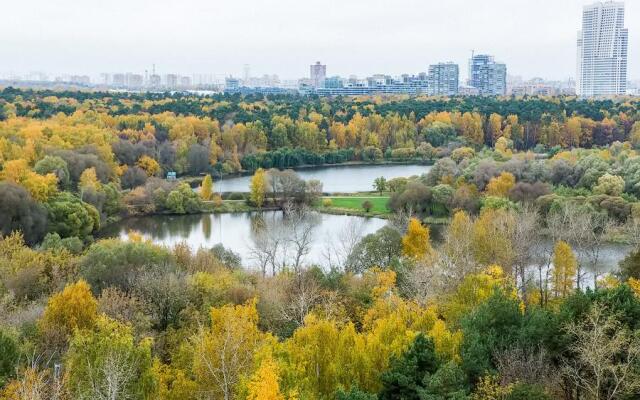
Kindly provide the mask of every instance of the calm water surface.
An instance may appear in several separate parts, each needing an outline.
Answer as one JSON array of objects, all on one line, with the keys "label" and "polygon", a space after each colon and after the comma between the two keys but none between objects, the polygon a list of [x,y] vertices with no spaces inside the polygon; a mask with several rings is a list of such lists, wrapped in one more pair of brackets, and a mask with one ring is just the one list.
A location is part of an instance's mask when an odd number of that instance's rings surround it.
[{"label": "calm water surface", "polygon": [[[256,266],[257,261],[252,252],[267,231],[272,236],[282,236],[284,243],[290,238],[292,227],[284,223],[282,211],[267,211],[260,213],[210,214],[186,215],[158,215],[129,218],[118,223],[107,226],[100,233],[100,237],[118,237],[126,241],[129,232],[135,230],[154,243],[171,247],[185,241],[192,249],[207,248],[220,244],[240,255],[245,266]],[[346,257],[347,242],[356,241],[368,234],[373,233],[387,224],[386,220],[375,218],[321,214],[312,212],[305,223],[311,226],[311,245],[303,260],[304,265],[314,264],[326,266],[338,263]],[[605,244],[601,250],[598,264],[600,273],[617,271],[618,263],[632,250],[630,246],[615,244]],[[431,227],[432,240],[437,243],[441,240],[443,226],[436,225]],[[583,281],[586,286],[593,286],[593,270],[586,266]],[[553,243],[546,241],[537,252],[540,258],[552,251]],[[585,255],[576,250],[577,256],[585,266],[589,264]],[[286,253],[281,253],[280,257],[289,259],[293,256],[290,248]],[[530,272],[535,274],[538,268],[532,265]]]},{"label": "calm water surface", "polygon": [[[349,192],[368,191],[374,190],[373,185],[373,181],[378,177],[383,176],[388,179],[426,174],[433,167],[424,165],[345,165],[339,166],[312,168],[296,170],[300,177],[305,180],[315,179],[323,182],[323,191],[332,193],[339,192],[345,193]],[[215,182],[214,187],[217,192],[247,192],[249,189],[250,176],[245,176],[219,180]]]},{"label": "calm water surface", "polygon": [[[129,230],[139,231],[143,236],[157,244],[171,246],[184,241],[194,250],[201,247],[210,248],[217,244],[221,244],[226,248],[239,254],[246,265],[255,265],[255,259],[250,255],[264,229],[280,234],[286,235],[282,211],[270,211],[259,213],[213,214],[183,215],[161,215],[130,218],[104,228],[100,236],[105,237],[119,237],[126,241]],[[328,265],[328,253],[335,259],[342,248],[342,242],[348,236],[357,235],[361,237],[374,232],[386,225],[386,221],[382,219],[320,214],[313,212],[308,223],[312,225],[312,239],[309,253],[304,257],[304,264]]]}]

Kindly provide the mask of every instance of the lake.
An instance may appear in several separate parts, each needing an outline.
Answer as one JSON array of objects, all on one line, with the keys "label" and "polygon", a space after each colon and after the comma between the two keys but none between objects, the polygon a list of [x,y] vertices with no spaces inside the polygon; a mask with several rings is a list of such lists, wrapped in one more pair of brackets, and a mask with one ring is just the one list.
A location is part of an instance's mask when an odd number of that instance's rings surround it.
[{"label": "lake", "polygon": [[[252,258],[252,253],[261,241],[264,232],[268,231],[273,235],[287,236],[293,230],[284,223],[282,211],[266,211],[261,213],[211,214],[185,215],[159,215],[129,218],[118,223],[107,226],[100,233],[100,237],[119,237],[126,240],[128,232],[132,230],[140,232],[143,236],[155,243],[171,247],[180,242],[186,242],[194,251],[200,247],[209,248],[221,243],[225,248],[240,254],[244,265],[255,266],[257,262]],[[374,232],[386,225],[386,219],[321,214],[312,212],[307,222],[312,225],[311,242],[308,254],[304,258],[304,264],[330,265],[330,261],[334,263],[345,256],[345,243]],[[290,255],[292,250],[286,250]]]},{"label": "lake", "polygon": [[[374,190],[373,185],[375,178],[382,176],[388,179],[426,174],[433,167],[424,165],[394,165],[385,164],[381,165],[345,165],[300,169],[296,171],[301,178],[305,180],[317,179],[323,183],[323,191],[329,193],[345,193]],[[214,182],[214,187],[217,192],[249,192],[250,176],[242,176],[218,180]]]},{"label": "lake", "polygon": [[[271,238],[277,238],[282,243],[289,243],[288,247],[281,246],[278,258],[291,262],[294,252],[290,244],[293,232],[301,226],[308,224],[311,231],[309,250],[302,260],[305,265],[342,266],[352,245],[367,234],[373,233],[387,224],[384,219],[322,214],[313,211],[309,217],[295,227],[285,222],[282,211],[267,211],[247,213],[222,214],[170,215],[155,215],[129,218],[114,224],[106,226],[100,233],[99,237],[118,237],[126,241],[129,232],[135,230],[154,243],[170,247],[185,241],[194,251],[201,247],[210,248],[220,243],[227,249],[239,254],[244,266],[255,267],[259,264],[256,252],[264,242],[265,232]],[[599,268],[600,272],[612,272],[617,270],[618,264],[631,250],[630,246],[610,243],[603,246],[600,253]],[[436,243],[441,241],[443,226],[433,225],[431,229],[431,239]],[[593,275],[588,266],[584,272],[583,283],[587,286],[593,286]],[[538,255],[547,254],[554,244],[546,241],[539,250]],[[584,255],[577,251],[578,258],[588,265]],[[537,269],[532,265],[531,274]]]}]

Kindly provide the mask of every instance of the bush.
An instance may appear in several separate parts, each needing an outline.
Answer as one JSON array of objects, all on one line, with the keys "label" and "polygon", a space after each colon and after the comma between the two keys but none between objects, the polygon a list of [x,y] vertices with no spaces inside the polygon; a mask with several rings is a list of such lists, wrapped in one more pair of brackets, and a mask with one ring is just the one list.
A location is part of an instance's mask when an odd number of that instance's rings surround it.
[{"label": "bush", "polygon": [[326,198],[322,200],[322,203],[323,207],[331,207],[333,203],[332,204],[332,199],[328,198]]},{"label": "bush", "polygon": [[365,200],[361,205],[363,209],[364,209],[366,213],[369,213],[373,206],[372,202],[368,200]]},{"label": "bush", "polygon": [[86,279],[95,293],[100,293],[102,289],[111,286],[118,287],[127,293],[131,288],[132,282],[137,275],[145,271],[174,266],[170,252],[163,248],[146,242],[122,242],[116,239],[100,241],[92,245],[80,262],[80,275]]},{"label": "bush", "polygon": [[245,200],[245,194],[238,192],[233,192],[231,193],[230,193],[225,197],[229,200]]}]

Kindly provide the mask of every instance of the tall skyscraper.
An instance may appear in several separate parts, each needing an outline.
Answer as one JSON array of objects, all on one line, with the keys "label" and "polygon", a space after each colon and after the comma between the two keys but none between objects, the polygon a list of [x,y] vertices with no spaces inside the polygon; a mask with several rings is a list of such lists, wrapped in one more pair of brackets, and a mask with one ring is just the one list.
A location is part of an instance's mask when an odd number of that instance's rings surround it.
[{"label": "tall skyscraper", "polygon": [[457,64],[450,62],[445,63],[440,63],[429,66],[427,79],[428,83],[427,94],[435,96],[454,96],[458,94],[459,80],[459,68]]},{"label": "tall skyscraper", "polygon": [[321,64],[320,61],[318,61],[310,66],[310,77],[311,83],[313,87],[318,88],[323,87],[326,76],[326,65]]},{"label": "tall skyscraper", "polygon": [[576,90],[578,95],[585,97],[618,95],[626,93],[628,32],[624,25],[624,15],[625,7],[623,2],[607,1],[609,2],[598,2],[584,7],[583,11],[582,30],[578,32],[577,49],[577,83]]},{"label": "tall skyscraper", "polygon": [[478,89],[479,94],[483,96],[502,95],[506,95],[506,64],[495,62],[494,57],[489,55],[472,55],[469,67],[469,85]]}]

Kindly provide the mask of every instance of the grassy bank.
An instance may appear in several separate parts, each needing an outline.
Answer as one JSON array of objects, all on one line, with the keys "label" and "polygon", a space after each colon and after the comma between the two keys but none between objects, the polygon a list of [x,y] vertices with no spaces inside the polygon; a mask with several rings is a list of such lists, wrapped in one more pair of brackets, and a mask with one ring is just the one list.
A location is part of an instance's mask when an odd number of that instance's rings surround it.
[{"label": "grassy bank", "polygon": [[[386,207],[390,196],[355,195],[350,196],[331,196],[323,197],[318,208],[320,212],[343,215],[366,216],[370,216],[386,218],[393,213]],[[364,208],[362,203],[369,202],[371,207],[368,213]]]}]

